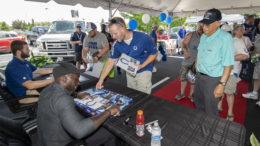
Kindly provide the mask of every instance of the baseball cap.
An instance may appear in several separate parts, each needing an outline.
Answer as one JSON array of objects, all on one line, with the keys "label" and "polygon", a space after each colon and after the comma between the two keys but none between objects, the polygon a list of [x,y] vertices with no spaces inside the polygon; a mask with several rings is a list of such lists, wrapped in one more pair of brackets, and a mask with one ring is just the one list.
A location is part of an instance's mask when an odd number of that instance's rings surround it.
[{"label": "baseball cap", "polygon": [[152,26],[152,28],[157,27],[158,27],[158,24],[157,23],[153,23]]},{"label": "baseball cap", "polygon": [[224,24],[223,26],[222,24],[221,30],[223,30],[227,32],[228,32],[232,31],[230,26],[228,24]]},{"label": "baseball cap", "polygon": [[76,24],[76,27],[80,27],[81,29],[81,24],[77,23],[79,24]]},{"label": "baseball cap", "polygon": [[85,70],[80,70],[76,68],[73,64],[69,63],[60,63],[59,66],[58,66],[53,69],[53,76],[55,77],[59,77],[64,75],[71,74],[83,73],[84,71]]},{"label": "baseball cap", "polygon": [[87,22],[86,27],[86,31],[89,32],[92,30],[97,28],[95,24],[91,22]]},{"label": "baseball cap", "polygon": [[203,17],[204,18],[200,21],[198,22],[205,24],[210,24],[216,21],[218,21],[222,19],[221,13],[218,9],[212,8],[214,9],[211,9],[207,11],[206,12]]}]

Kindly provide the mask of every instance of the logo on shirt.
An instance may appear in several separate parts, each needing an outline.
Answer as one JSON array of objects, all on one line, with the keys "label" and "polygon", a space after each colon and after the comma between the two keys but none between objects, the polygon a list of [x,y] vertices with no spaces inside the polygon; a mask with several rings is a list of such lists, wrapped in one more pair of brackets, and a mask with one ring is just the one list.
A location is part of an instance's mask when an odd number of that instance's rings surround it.
[{"label": "logo on shirt", "polygon": [[97,42],[89,42],[88,44],[88,48],[93,49],[98,49],[97,44]]},{"label": "logo on shirt", "polygon": [[27,64],[26,65],[29,69],[29,64]]},{"label": "logo on shirt", "polygon": [[133,46],[133,50],[137,51],[136,50],[139,48],[137,46]]},{"label": "logo on shirt", "polygon": [[26,80],[26,77],[23,77],[23,80]]}]

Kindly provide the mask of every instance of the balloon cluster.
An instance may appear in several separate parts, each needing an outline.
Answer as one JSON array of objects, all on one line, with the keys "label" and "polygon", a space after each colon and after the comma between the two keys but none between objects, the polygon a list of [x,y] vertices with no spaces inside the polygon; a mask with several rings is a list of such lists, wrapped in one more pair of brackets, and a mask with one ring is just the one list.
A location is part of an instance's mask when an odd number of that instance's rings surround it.
[{"label": "balloon cluster", "polygon": [[[167,15],[165,13],[161,13],[159,17],[160,21],[165,21],[165,19],[167,24],[171,24],[172,20],[172,19],[171,17],[167,17]],[[138,26],[138,22],[136,21],[137,20],[131,19],[128,24],[128,25],[131,30],[135,30]],[[142,17],[143,24],[144,23],[146,24],[149,23],[150,20],[150,16],[148,14],[144,14]]]},{"label": "balloon cluster", "polygon": [[168,24],[171,24],[172,20],[172,18],[170,17],[166,17],[168,16],[164,13],[161,13],[159,17],[160,21],[162,21],[166,20],[167,25]]},{"label": "balloon cluster", "polygon": [[[131,30],[135,30],[138,26],[138,22],[136,20],[132,19],[131,19],[128,24],[128,25]],[[148,14],[144,14],[142,17],[143,24],[144,22],[145,24],[149,23],[150,20],[150,16]]]}]

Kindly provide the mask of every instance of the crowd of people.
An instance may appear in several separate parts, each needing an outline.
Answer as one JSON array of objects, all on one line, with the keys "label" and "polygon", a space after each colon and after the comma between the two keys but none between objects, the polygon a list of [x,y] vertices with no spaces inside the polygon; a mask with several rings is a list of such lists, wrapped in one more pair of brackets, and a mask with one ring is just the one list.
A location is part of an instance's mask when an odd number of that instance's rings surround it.
[{"label": "crowd of people", "polygon": [[[120,109],[116,106],[113,106],[99,115],[88,119],[77,112],[73,98],[82,98],[87,96],[83,94],[77,94],[75,91],[79,83],[79,74],[83,72],[80,68],[82,63],[86,69],[89,62],[104,62],[104,68],[96,85],[96,89],[103,88],[103,84],[106,79],[113,71],[115,63],[123,53],[140,61],[136,76],[126,73],[127,83],[127,87],[149,94],[151,94],[152,84],[152,72],[154,70],[154,62],[158,54],[157,47],[157,39],[156,32],[158,28],[158,24],[152,24],[153,31],[148,35],[142,32],[128,30],[124,20],[119,17],[115,17],[110,20],[108,27],[110,33],[106,33],[106,26],[102,24],[102,31],[98,32],[97,27],[94,23],[88,22],[86,26],[87,34],[81,31],[81,25],[76,25],[76,30],[71,36],[70,42],[75,48],[75,56],[76,66],[69,63],[62,63],[53,69],[37,68],[25,59],[30,56],[27,43],[19,40],[12,42],[11,47],[13,58],[8,64],[6,68],[6,84],[11,93],[17,96],[32,95],[40,95],[39,98],[33,97],[25,101],[21,100],[20,103],[27,103],[38,102],[38,109],[37,113],[39,140],[42,145],[47,146],[65,145],[76,139],[84,139],[87,144],[92,146],[104,144],[114,146],[116,145],[116,139],[108,130],[99,127],[110,115],[116,115],[120,113]],[[198,24],[197,30],[187,34],[183,27],[180,32],[182,49],[185,57],[180,71],[181,87],[181,91],[174,99],[179,100],[185,97],[184,92],[187,85],[187,74],[190,70],[197,73],[195,83],[192,83],[189,95],[190,100],[195,103],[197,109],[212,115],[218,116],[218,111],[222,109],[222,103],[224,95],[227,95],[228,109],[227,119],[233,122],[234,118],[233,109],[237,85],[240,80],[240,75],[242,67],[242,61],[247,60],[255,53],[260,54],[260,36],[255,33],[260,26],[257,28],[253,25],[254,21],[254,16],[248,16],[245,23],[241,25],[235,24],[232,30],[227,24],[221,24],[222,15],[220,11],[216,9],[211,9],[205,12],[203,19]],[[243,95],[243,97],[251,99],[258,99],[258,91],[260,87],[260,61],[255,63],[253,75],[254,89],[253,91]],[[33,81],[32,73],[49,74],[54,74],[51,78],[39,81]],[[35,90],[43,87],[47,87],[40,93]],[[260,100],[256,103],[260,105]],[[253,44],[255,49],[252,49]]]},{"label": "crowd of people", "polygon": [[[237,85],[240,80],[245,78],[245,80],[250,82],[252,77],[253,81],[253,91],[242,95],[245,98],[257,100],[258,98],[258,93],[260,86],[260,82],[259,61],[252,63],[251,56],[256,54],[260,55],[260,37],[259,32],[260,28],[260,24],[255,28],[255,20],[253,15],[247,16],[245,23],[241,24],[233,23],[233,30],[226,22],[221,25],[221,12],[216,9],[210,9],[205,14],[203,20],[199,21],[198,29],[194,32],[187,34],[182,43],[182,48],[184,52],[184,60],[180,71],[181,89],[180,93],[175,98],[176,100],[180,100],[185,97],[184,93],[187,83],[187,77],[188,71],[192,69],[195,64],[197,74],[195,84],[191,82],[191,85],[189,97],[191,101],[195,103],[197,109],[205,111],[206,113],[218,116],[218,111],[222,111],[222,104],[225,94],[228,105],[228,110],[227,119],[233,121],[235,117],[234,116],[233,109]],[[246,63],[253,64],[253,70],[249,70]],[[260,100],[256,104],[260,106]]]}]

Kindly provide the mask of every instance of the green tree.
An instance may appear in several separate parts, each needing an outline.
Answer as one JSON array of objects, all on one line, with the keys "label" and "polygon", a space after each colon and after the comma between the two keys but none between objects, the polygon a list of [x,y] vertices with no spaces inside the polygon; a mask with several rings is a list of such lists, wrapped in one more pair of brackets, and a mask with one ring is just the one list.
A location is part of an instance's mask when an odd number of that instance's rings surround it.
[{"label": "green tree", "polygon": [[28,30],[31,30],[33,26],[34,28],[35,24],[34,19],[32,19],[30,24],[29,22],[28,25]]},{"label": "green tree", "polygon": [[20,20],[16,20],[12,22],[12,25],[13,29],[22,29],[22,23],[24,23]]},{"label": "green tree", "polygon": [[27,30],[28,29],[28,25],[24,20],[22,23],[22,28],[20,29],[24,30]]},{"label": "green tree", "polygon": [[178,18],[180,17],[175,17],[171,20],[173,20],[171,24],[169,25],[172,27],[180,26],[184,25],[187,18],[188,17]]},{"label": "green tree", "polygon": [[11,30],[11,27],[5,22],[0,22],[0,30],[4,30],[7,31]]},{"label": "green tree", "polygon": [[13,21],[12,24],[13,29],[29,30],[33,29],[32,28],[32,27],[37,26],[50,26],[50,22],[35,22],[33,18],[30,24],[30,22],[26,23],[25,21],[17,20]]}]

